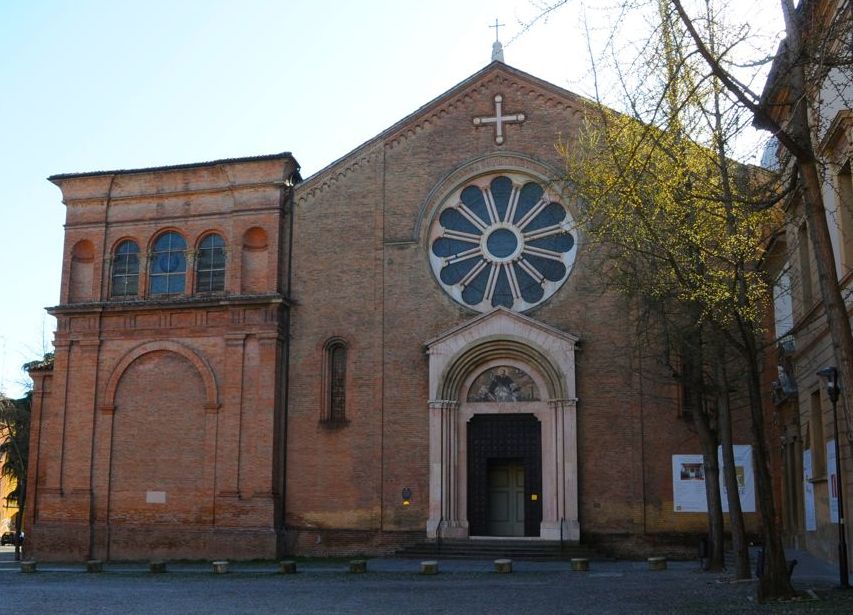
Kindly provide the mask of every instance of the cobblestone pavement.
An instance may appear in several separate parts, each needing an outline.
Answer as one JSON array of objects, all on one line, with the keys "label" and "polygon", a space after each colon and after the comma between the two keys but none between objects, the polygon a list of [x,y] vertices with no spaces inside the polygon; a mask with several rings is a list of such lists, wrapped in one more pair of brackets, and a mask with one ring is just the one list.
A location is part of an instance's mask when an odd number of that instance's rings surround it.
[{"label": "cobblestone pavement", "polygon": [[197,614],[224,613],[485,613],[493,614],[574,613],[853,613],[853,590],[836,590],[837,581],[826,574],[832,570],[804,568],[794,586],[806,593],[802,599],[782,604],[759,605],[754,602],[755,582],[733,582],[724,575],[699,572],[696,562],[670,562],[667,571],[649,571],[645,562],[591,562],[589,573],[569,572],[567,562],[514,562],[513,574],[496,574],[490,561],[440,561],[440,575],[420,576],[418,560],[370,559],[367,574],[349,574],[347,562],[299,562],[297,575],[278,575],[274,562],[232,564],[228,575],[212,575],[210,563],[170,564],[167,574],[151,575],[146,564],[105,564],[103,574],[87,574],[83,564],[39,564],[37,574],[23,574],[7,552],[0,552],[0,604],[5,612],[20,614],[68,613],[73,614],[120,613],[124,615],[163,613]]}]

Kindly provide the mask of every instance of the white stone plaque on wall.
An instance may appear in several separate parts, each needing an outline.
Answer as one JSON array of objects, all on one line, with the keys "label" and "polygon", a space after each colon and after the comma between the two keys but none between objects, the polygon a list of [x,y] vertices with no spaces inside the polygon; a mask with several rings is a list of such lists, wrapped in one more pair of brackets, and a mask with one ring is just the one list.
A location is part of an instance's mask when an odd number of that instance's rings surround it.
[{"label": "white stone plaque on wall", "polygon": [[146,491],[146,503],[153,504],[166,504],[166,492],[162,491]]}]

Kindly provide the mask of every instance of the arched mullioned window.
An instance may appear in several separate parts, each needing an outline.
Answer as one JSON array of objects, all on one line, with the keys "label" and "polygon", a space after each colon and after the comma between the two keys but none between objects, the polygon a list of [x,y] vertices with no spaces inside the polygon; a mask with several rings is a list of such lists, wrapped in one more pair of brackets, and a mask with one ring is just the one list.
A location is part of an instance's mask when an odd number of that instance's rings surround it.
[{"label": "arched mullioned window", "polygon": [[208,234],[201,242],[197,251],[196,270],[196,292],[212,292],[225,290],[225,264],[226,260],[224,239],[219,234]]},{"label": "arched mullioned window", "polygon": [[128,297],[138,295],[139,273],[139,248],[136,242],[132,240],[124,240],[117,245],[113,255],[111,277],[111,297]]},{"label": "arched mullioned window", "polygon": [[176,232],[170,231],[164,233],[157,238],[152,248],[149,273],[149,291],[152,295],[184,293],[185,288],[186,262],[186,242],[181,235]]},{"label": "arched mullioned window", "polygon": [[324,406],[323,419],[326,423],[346,423],[346,383],[347,347],[344,341],[339,339],[333,339],[326,344],[324,362]]}]

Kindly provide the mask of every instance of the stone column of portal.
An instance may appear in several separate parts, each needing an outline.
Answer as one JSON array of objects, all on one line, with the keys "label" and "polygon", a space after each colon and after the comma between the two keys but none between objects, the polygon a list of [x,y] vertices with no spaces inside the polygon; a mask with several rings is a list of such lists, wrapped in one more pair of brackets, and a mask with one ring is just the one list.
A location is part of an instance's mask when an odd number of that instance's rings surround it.
[{"label": "stone column of portal", "polygon": [[429,402],[430,432],[430,494],[429,517],[427,524],[427,538],[438,538],[465,537],[467,532],[460,522],[458,507],[457,487],[458,451],[456,417],[459,402],[448,400],[435,400]]},{"label": "stone column of portal", "polygon": [[426,530],[428,539],[437,538],[438,528],[442,518],[443,487],[442,474],[443,466],[441,429],[442,401],[430,401],[428,405],[429,419],[429,512]]},{"label": "stone column of portal", "polygon": [[557,515],[560,522],[560,533],[563,541],[579,541],[580,535],[578,516],[578,477],[577,454],[577,419],[576,415],[577,399],[555,399],[548,402],[554,413],[557,451]]}]

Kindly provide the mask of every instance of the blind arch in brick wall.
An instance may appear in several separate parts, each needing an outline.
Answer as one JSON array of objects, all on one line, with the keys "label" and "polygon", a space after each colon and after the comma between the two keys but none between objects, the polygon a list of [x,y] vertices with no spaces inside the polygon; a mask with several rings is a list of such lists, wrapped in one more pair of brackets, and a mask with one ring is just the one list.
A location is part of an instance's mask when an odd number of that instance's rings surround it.
[{"label": "blind arch in brick wall", "polygon": [[146,343],[136,347],[123,356],[112,372],[106,386],[102,408],[109,411],[114,411],[116,392],[121,378],[133,362],[143,356],[152,352],[161,351],[173,352],[187,359],[197,370],[204,384],[206,401],[205,410],[214,411],[219,408],[218,388],[214,371],[208,362],[194,350],[184,345],[171,341],[155,341]]}]

